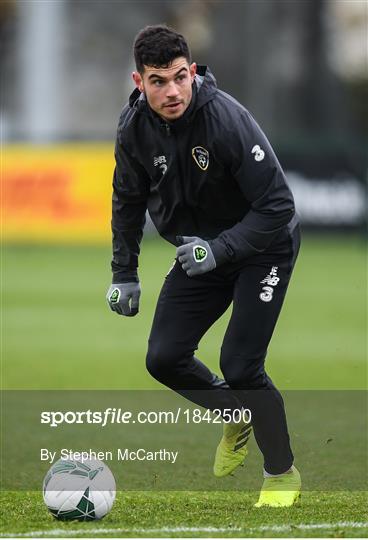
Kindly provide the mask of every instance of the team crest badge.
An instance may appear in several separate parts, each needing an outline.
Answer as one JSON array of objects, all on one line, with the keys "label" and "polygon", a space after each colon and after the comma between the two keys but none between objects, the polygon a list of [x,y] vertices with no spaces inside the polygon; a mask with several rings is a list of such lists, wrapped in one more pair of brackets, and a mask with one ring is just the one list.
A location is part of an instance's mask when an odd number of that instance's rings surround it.
[{"label": "team crest badge", "polygon": [[199,245],[195,245],[193,248],[193,254],[195,262],[200,263],[204,261],[207,257],[207,251],[204,247]]},{"label": "team crest badge", "polygon": [[120,296],[120,290],[116,288],[112,291],[112,292],[109,298],[109,301],[114,304],[119,302]]},{"label": "team crest badge", "polygon": [[197,165],[203,170],[207,170],[209,163],[209,152],[204,148],[200,146],[197,146],[192,149],[192,156]]}]

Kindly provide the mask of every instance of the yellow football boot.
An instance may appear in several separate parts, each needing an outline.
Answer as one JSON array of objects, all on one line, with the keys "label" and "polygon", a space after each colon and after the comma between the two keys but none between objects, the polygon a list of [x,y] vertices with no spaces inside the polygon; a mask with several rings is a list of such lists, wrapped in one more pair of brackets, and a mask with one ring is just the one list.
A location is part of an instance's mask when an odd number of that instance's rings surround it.
[{"label": "yellow football boot", "polygon": [[296,467],[292,466],[291,470],[284,474],[272,477],[265,477],[258,501],[254,506],[258,508],[263,506],[274,507],[289,507],[299,502],[301,495],[301,479],[300,474]]},{"label": "yellow football boot", "polygon": [[223,477],[232,473],[238,466],[242,465],[248,453],[246,444],[252,431],[252,425],[242,422],[240,423],[223,423],[223,436],[217,448],[215,458],[213,470],[216,477]]}]

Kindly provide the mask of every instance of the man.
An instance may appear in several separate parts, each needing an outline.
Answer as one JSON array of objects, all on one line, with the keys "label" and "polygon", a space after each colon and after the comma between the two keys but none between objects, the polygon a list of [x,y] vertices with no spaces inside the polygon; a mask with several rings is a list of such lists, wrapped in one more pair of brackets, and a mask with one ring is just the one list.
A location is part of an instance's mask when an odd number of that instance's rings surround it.
[{"label": "man", "polygon": [[[113,183],[113,282],[106,296],[111,309],[121,315],[132,316],[138,314],[140,286],[137,272],[139,249],[147,209],[161,236],[177,247],[175,264],[167,276],[159,298],[149,340],[146,368],[157,380],[204,407],[236,410],[243,407],[251,410],[255,438],[264,458],[264,481],[257,506],[290,506],[299,500],[301,481],[293,462],[282,397],[264,371],[266,351],[281,309],[299,247],[299,229],[292,196],[279,163],[267,139],[248,111],[234,99],[217,88],[215,79],[208,68],[192,63],[188,46],[182,35],[164,26],[148,26],[137,35],[134,45],[136,68],[133,77],[136,87],[120,117],[115,153],[116,161]],[[228,475],[245,460],[251,427],[244,421],[238,421],[224,424],[224,433],[216,452],[214,470],[216,476]],[[220,379],[193,355],[200,340],[212,324],[224,313],[232,302],[232,315],[223,341],[220,364],[224,379]]]}]

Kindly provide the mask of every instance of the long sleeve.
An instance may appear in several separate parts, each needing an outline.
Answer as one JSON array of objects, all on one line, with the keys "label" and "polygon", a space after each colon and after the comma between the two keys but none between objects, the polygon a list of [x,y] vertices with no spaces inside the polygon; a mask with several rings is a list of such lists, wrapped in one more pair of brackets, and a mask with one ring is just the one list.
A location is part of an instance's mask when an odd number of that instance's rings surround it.
[{"label": "long sleeve", "polygon": [[138,259],[145,220],[149,187],[148,178],[145,170],[131,155],[118,137],[115,149],[115,156],[116,164],[114,172],[113,181],[112,213],[113,255],[112,261],[113,283],[132,281],[138,281],[137,273]]},{"label": "long sleeve", "polygon": [[265,250],[272,242],[277,235],[290,221],[295,213],[293,196],[286,182],[284,173],[271,146],[261,129],[249,113],[243,113],[238,119],[227,145],[227,155],[230,159],[229,166],[231,171],[250,207],[244,218],[231,228],[222,232],[218,237],[210,242],[217,264],[221,264],[228,261],[236,261]]}]

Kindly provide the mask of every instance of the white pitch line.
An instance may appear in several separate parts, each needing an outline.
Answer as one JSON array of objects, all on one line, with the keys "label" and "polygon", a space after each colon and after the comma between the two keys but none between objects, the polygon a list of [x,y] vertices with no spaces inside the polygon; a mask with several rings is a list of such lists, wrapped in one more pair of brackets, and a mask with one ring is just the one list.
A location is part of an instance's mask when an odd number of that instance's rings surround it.
[{"label": "white pitch line", "polygon": [[295,524],[281,525],[275,525],[246,528],[244,527],[224,527],[220,528],[211,526],[205,527],[173,527],[151,528],[100,528],[78,529],[54,529],[21,533],[0,533],[0,537],[11,538],[23,538],[59,536],[63,537],[70,536],[74,537],[78,535],[90,536],[100,534],[129,533],[127,534],[137,533],[146,534],[150,533],[154,534],[165,533],[195,533],[206,532],[213,533],[236,532],[259,532],[263,531],[284,532],[291,531],[296,529],[303,530],[333,529],[340,528],[368,528],[368,522],[357,522],[341,521],[343,522],[327,523]]},{"label": "white pitch line", "polygon": [[164,533],[187,532],[239,532],[243,529],[239,527],[228,527],[224,528],[210,527],[164,527],[160,528],[101,528],[79,529],[54,529],[39,531],[32,531],[24,533],[0,533],[0,537],[12,538],[23,537],[57,536],[60,535],[66,536],[85,535],[90,536],[94,534],[127,533]]},{"label": "white pitch line", "polygon": [[301,524],[276,525],[268,526],[261,526],[248,529],[251,531],[271,531],[278,532],[289,531],[294,529],[309,530],[317,529],[344,528],[368,528],[368,522],[351,522],[346,521],[342,522],[331,523]]}]

